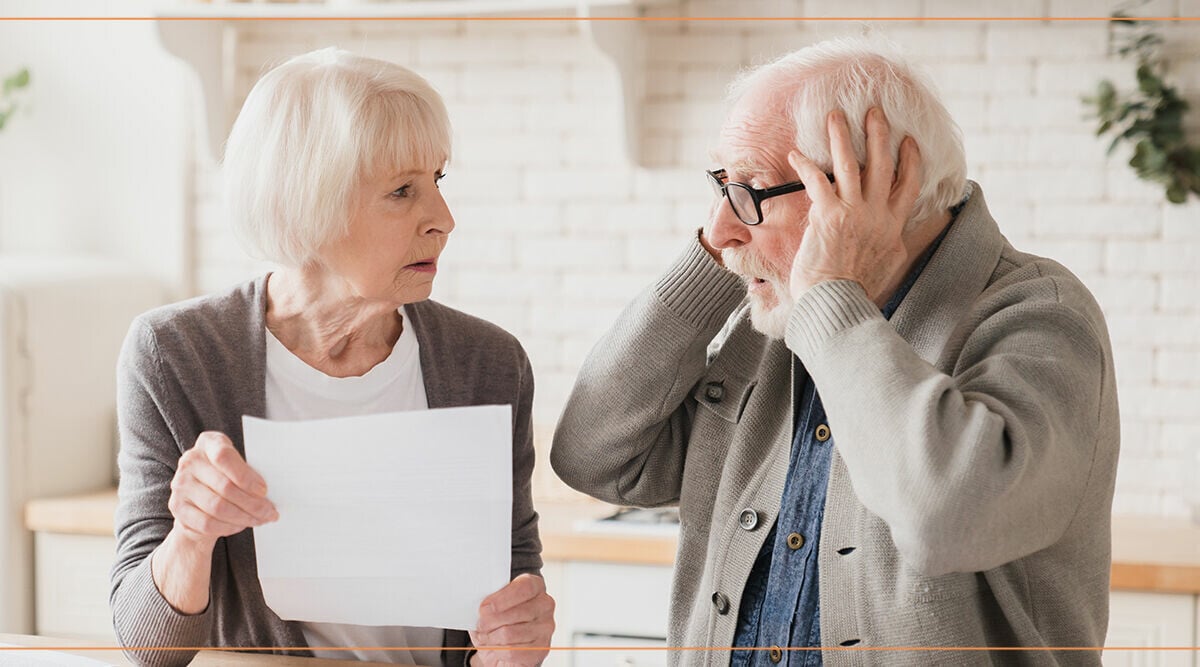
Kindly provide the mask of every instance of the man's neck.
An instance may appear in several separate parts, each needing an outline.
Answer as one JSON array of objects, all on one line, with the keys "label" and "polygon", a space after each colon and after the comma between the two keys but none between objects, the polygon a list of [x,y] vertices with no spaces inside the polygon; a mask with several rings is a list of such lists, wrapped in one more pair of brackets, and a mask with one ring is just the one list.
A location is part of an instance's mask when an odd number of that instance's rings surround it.
[{"label": "man's neck", "polygon": [[907,258],[903,271],[899,272],[878,298],[876,304],[880,308],[884,307],[904,282],[930,246],[941,234],[951,222],[952,216],[948,210],[937,217],[915,224],[912,229],[904,235],[904,242],[906,250]]}]

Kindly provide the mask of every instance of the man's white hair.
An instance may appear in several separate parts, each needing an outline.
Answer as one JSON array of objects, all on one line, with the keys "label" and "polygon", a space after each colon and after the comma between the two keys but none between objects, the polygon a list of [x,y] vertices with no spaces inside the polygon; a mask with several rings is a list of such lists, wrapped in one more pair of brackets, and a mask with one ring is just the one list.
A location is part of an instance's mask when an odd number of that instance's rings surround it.
[{"label": "man's white hair", "polygon": [[227,140],[223,164],[226,204],[235,232],[252,255],[295,268],[316,260],[323,245],[347,233],[355,190],[363,179],[386,173],[440,169],[450,157],[451,129],[443,100],[427,81],[405,67],[328,47],[292,58],[265,74],[250,91]]},{"label": "man's white hair", "polygon": [[874,105],[883,109],[890,127],[890,148],[896,160],[900,143],[906,135],[914,138],[921,154],[921,189],[909,225],[917,224],[946,211],[964,197],[966,182],[966,163],[960,130],[939,99],[929,78],[906,60],[894,46],[877,38],[847,38],[825,41],[791,52],[773,61],[742,73],[729,87],[729,101],[733,104],[750,90],[761,91],[765,85],[773,94],[784,96],[786,112],[793,120],[796,148],[826,172],[832,173],[832,161],[826,121],[829,112],[840,108],[847,117],[853,148],[861,167],[866,159],[864,121],[867,110]]}]

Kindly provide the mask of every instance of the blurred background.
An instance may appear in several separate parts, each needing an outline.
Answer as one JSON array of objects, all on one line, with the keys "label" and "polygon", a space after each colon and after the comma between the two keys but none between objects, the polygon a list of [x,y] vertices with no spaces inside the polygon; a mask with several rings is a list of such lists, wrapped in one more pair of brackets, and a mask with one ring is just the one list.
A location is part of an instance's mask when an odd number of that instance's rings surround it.
[{"label": "blurred background", "polygon": [[[1092,289],[1108,318],[1119,386],[1123,435],[1114,511],[1136,529],[1160,526],[1162,532],[1128,538],[1172,563],[1194,557],[1194,568],[1144,574],[1148,581],[1174,577],[1175,588],[1138,587],[1128,629],[1121,641],[1196,646],[1200,551],[1192,520],[1200,490],[1200,196],[1170,204],[1162,186],[1137,178],[1128,142],[1106,156],[1110,138],[1096,136],[1095,108],[1081,101],[1107,79],[1122,93],[1137,88],[1135,55],[1121,56],[1122,29],[1102,20],[1002,20],[1015,17],[1096,18],[1123,8],[1141,17],[1200,17],[1200,0],[1156,0],[1135,6],[1091,0],[1014,0],[1004,3],[916,0],[779,1],[505,0],[285,3],[2,1],[5,16],[199,17],[201,21],[7,21],[0,24],[0,78],[28,68],[29,84],[13,90],[16,107],[0,134],[0,285],[14,297],[48,281],[59,285],[72,309],[46,315],[49,329],[97,339],[94,357],[110,361],[133,313],[158,303],[219,290],[269,269],[245,257],[221,216],[218,168],[222,142],[250,86],[271,65],[317,47],[336,46],[406,65],[429,79],[448,101],[456,148],[442,189],[458,222],[435,283],[434,299],[496,322],[517,336],[529,352],[536,373],[537,495],[551,506],[581,502],[555,479],[544,459],[555,421],[585,354],[626,303],[655,279],[703,222],[712,196],[702,173],[723,114],[724,88],[738,70],[831,36],[869,34],[886,36],[926,67],[963,132],[971,178],[981,183],[1000,228],[1016,247],[1062,261]],[[36,357],[39,341],[18,330],[10,314],[2,335],[22,338],[3,359],[5,458],[11,536],[7,548],[11,594],[32,596],[23,502],[112,487],[111,462],[62,488],[55,481],[74,458],[44,461],[45,483],[32,479],[35,455],[11,453],[62,426],[40,428],[28,409],[62,372],[52,367],[17,372],[15,359]],[[1181,117],[1188,137],[1200,146],[1200,22],[1153,22],[1167,82],[1193,107]],[[89,425],[101,463],[112,460],[111,420],[106,412]],[[1107,661],[1162,659],[1127,664],[1193,664],[1188,653],[1112,655]],[[569,634],[658,640],[657,625]],[[579,597],[600,578],[572,579],[566,564],[552,574]],[[32,632],[32,601],[0,631]],[[76,308],[115,295],[124,299],[101,314],[82,316]],[[111,404],[111,375],[81,405]],[[60,401],[44,401],[48,422],[70,421]],[[537,20],[577,16],[661,18],[649,21]],[[43,630],[87,636],[54,619]],[[903,21],[821,19],[842,17],[913,17]],[[666,591],[660,576],[642,590]],[[80,506],[67,506],[59,516],[79,517]],[[46,275],[55,260],[71,266]]]}]

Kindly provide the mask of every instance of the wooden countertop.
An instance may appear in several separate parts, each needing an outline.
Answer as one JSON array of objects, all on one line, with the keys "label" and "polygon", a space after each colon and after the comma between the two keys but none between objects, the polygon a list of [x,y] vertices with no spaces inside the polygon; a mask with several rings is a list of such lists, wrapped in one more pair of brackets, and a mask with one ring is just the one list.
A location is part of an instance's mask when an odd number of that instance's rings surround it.
[{"label": "wooden countertop", "polygon": [[[1200,594],[1200,525],[1185,520],[1153,517],[1118,516],[1113,518],[1112,589]],[[676,546],[675,537],[590,532],[577,530],[578,522],[610,513],[613,507],[598,503],[539,502],[544,559],[560,561],[590,561],[671,566],[674,562]],[[117,501],[115,489],[86,495],[31,501],[26,508],[26,526],[35,531],[112,536],[113,516]]]},{"label": "wooden countertop", "polygon": [[32,500],[27,503],[25,509],[25,524],[29,530],[56,533],[112,536],[114,532],[114,517],[118,500],[115,488],[94,493],[67,497]]},{"label": "wooden countertop", "polygon": [[1134,590],[1191,593],[1200,594],[1200,524],[1188,520],[1153,517],[1115,516],[1113,520],[1112,574],[1110,588],[1118,590]]}]

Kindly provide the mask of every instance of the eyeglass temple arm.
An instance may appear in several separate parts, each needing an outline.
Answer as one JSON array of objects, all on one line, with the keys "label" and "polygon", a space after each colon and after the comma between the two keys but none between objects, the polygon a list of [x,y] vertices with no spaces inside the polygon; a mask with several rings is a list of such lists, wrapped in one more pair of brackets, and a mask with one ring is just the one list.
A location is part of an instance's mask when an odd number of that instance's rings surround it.
[{"label": "eyeglass temple arm", "polygon": [[[773,196],[781,194],[786,194],[803,190],[807,187],[801,182],[787,184],[761,190],[764,196]],[[833,174],[827,173],[825,175],[830,183],[835,183],[835,179]]]}]

